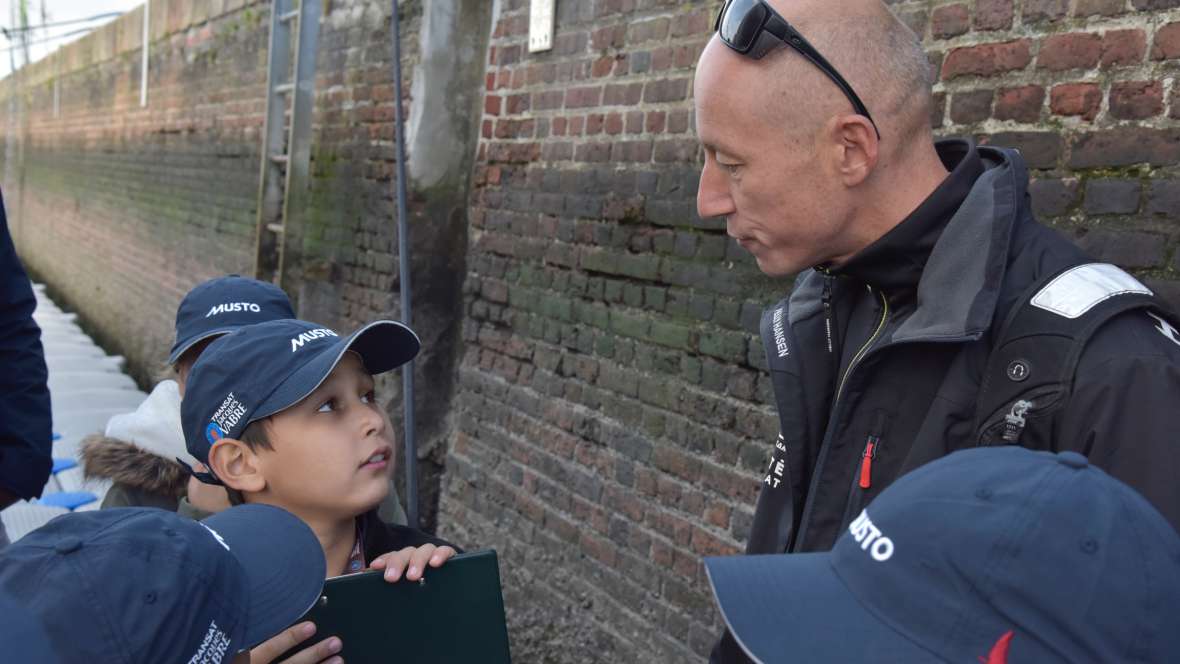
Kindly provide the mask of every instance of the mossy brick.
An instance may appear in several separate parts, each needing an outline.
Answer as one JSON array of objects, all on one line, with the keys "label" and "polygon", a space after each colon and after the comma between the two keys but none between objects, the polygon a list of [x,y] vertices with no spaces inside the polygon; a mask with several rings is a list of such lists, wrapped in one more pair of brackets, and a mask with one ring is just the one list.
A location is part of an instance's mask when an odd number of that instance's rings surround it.
[{"label": "mossy brick", "polygon": [[651,326],[651,320],[645,316],[627,313],[617,310],[610,311],[610,330],[622,336],[641,339],[646,338]]},{"label": "mossy brick", "polygon": [[687,350],[691,349],[691,344],[693,336],[693,329],[689,326],[657,319],[651,323],[648,337],[653,343],[672,348]]},{"label": "mossy brick", "polygon": [[701,330],[698,339],[698,349],[700,353],[722,360],[740,364],[745,360],[747,348],[746,337],[743,333],[714,329]]},{"label": "mossy brick", "polygon": [[603,305],[584,301],[575,302],[574,309],[576,320],[583,324],[604,330],[609,328],[610,318],[609,309]]}]

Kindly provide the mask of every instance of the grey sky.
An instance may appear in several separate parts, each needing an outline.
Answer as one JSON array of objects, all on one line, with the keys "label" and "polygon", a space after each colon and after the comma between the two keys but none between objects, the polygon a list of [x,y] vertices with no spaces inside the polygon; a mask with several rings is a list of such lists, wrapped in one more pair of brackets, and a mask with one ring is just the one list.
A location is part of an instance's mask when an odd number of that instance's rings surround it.
[{"label": "grey sky", "polygon": [[[26,0],[30,25],[36,25],[85,18],[110,12],[124,12],[142,5],[144,0]],[[93,29],[115,18],[107,18],[98,21],[34,30],[29,33],[30,42],[45,42],[31,45],[29,50],[32,62],[38,60],[61,46],[85,36],[83,32],[60,38],[55,38],[75,31]],[[21,0],[0,0],[0,26],[11,27],[11,7]],[[8,49],[0,52],[0,77],[7,76],[10,71],[10,61]],[[12,45],[0,35],[0,49],[7,49]],[[15,52],[17,65],[20,66],[20,52]]]}]

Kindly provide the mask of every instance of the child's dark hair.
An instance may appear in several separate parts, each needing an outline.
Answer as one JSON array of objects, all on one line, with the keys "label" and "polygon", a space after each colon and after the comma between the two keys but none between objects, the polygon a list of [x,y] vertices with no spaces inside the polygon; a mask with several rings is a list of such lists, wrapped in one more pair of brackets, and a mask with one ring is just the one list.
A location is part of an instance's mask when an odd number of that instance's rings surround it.
[{"label": "child's dark hair", "polygon": [[264,425],[267,418],[263,418],[249,423],[240,435],[239,440],[244,443],[252,450],[260,448],[268,450],[274,450]]}]

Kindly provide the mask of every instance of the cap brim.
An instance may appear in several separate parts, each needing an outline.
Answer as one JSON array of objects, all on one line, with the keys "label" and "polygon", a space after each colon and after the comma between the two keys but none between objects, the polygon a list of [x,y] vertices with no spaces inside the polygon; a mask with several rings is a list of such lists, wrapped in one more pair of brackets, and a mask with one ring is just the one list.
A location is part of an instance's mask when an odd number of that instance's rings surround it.
[{"label": "cap brim", "polygon": [[252,647],[276,635],[304,615],[320,597],[326,574],[326,565],[322,546],[309,527],[297,517],[280,508],[261,504],[235,506],[202,521],[220,535],[245,572],[248,602],[245,635],[246,647]]},{"label": "cap brim", "polygon": [[366,370],[372,375],[381,374],[401,366],[414,359],[420,351],[421,343],[417,335],[408,327],[397,321],[382,320],[369,323],[352,334],[336,343],[326,347],[307,363],[292,374],[255,410],[250,419],[254,421],[277,413],[303,400],[323,383],[339,363],[346,352],[353,351],[359,355]]},{"label": "cap brim", "polygon": [[706,571],[716,599],[729,630],[746,654],[759,664],[774,664],[780,662],[896,662],[941,664],[942,660],[892,629],[860,604],[831,566],[829,553],[760,555],[704,558]]},{"label": "cap brim", "polygon": [[206,339],[213,337],[226,335],[242,327],[241,325],[231,325],[206,331],[185,340],[177,342],[170,353],[168,360],[168,365],[175,365],[182,355],[196,344]]}]

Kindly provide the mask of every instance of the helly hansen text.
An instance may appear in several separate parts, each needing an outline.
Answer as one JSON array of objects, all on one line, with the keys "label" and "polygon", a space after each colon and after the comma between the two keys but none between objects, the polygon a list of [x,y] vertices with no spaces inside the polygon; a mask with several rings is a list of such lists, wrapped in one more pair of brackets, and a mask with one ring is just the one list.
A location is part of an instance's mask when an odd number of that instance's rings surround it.
[{"label": "helly hansen text", "polygon": [[879,529],[873,524],[866,511],[862,510],[858,518],[850,524],[849,531],[857,542],[861,545],[860,549],[868,551],[875,561],[886,561],[891,557],[894,551],[894,544],[888,537],[884,537]]},{"label": "helly hansen text", "polygon": [[303,346],[306,342],[322,338],[339,336],[330,329],[320,328],[301,333],[298,337],[291,339],[291,350],[294,352]]},{"label": "helly hansen text", "polygon": [[224,313],[243,312],[247,312],[258,313],[262,311],[258,304],[247,302],[237,302],[235,303],[226,303],[213,306],[205,316],[206,318]]}]

